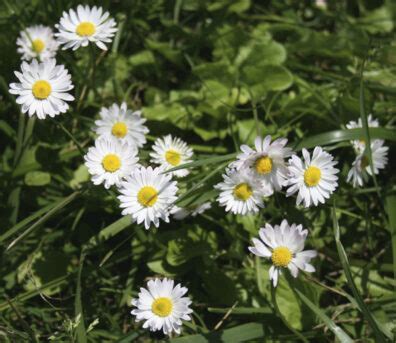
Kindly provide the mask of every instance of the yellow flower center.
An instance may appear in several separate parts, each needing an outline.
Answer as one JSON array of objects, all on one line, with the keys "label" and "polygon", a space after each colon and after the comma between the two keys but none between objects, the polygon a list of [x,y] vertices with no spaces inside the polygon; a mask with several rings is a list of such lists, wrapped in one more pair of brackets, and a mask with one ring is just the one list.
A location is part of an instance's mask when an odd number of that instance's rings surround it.
[{"label": "yellow flower center", "polygon": [[116,138],[121,138],[125,137],[128,131],[127,125],[123,122],[117,122],[112,126],[112,130],[111,131],[113,136],[118,137]]},{"label": "yellow flower center", "polygon": [[235,186],[233,192],[234,195],[237,199],[245,201],[249,199],[253,192],[250,186],[246,183],[242,183]]},{"label": "yellow flower center", "polygon": [[93,23],[89,22],[82,22],[77,26],[76,31],[76,32],[79,36],[86,37],[92,36],[96,31],[95,25]]},{"label": "yellow flower center", "polygon": [[170,315],[172,311],[173,307],[173,304],[171,299],[166,297],[161,297],[156,299],[155,299],[151,306],[152,312],[158,316],[162,317],[166,317]]},{"label": "yellow flower center", "polygon": [[113,154],[108,154],[103,158],[102,162],[103,168],[108,172],[114,172],[118,170],[121,166],[121,161],[119,157],[117,155]]},{"label": "yellow flower center", "polygon": [[289,248],[283,246],[279,246],[272,251],[272,254],[271,259],[274,266],[279,267],[287,267],[290,262],[292,259],[292,253]]},{"label": "yellow flower center", "polygon": [[138,200],[139,203],[143,206],[147,207],[151,207],[157,202],[158,198],[158,193],[156,189],[150,186],[143,186],[139,191],[137,196]]},{"label": "yellow flower center", "polygon": [[50,83],[44,80],[39,80],[35,82],[32,88],[32,92],[35,98],[40,100],[47,99],[51,93],[52,89]]},{"label": "yellow flower center", "polygon": [[314,166],[309,166],[304,173],[304,181],[307,186],[310,187],[316,186],[320,182],[321,176],[321,170],[318,168]]},{"label": "yellow flower center", "polygon": [[181,154],[178,152],[174,150],[168,150],[167,152],[166,150],[165,157],[166,161],[173,166],[176,166],[180,164],[181,160]]},{"label": "yellow flower center", "polygon": [[45,46],[44,42],[40,39],[36,39],[32,41],[32,50],[38,54],[42,52]]},{"label": "yellow flower center", "polygon": [[256,160],[255,163],[255,170],[256,170],[258,174],[267,174],[271,172],[272,170],[272,161],[270,157],[266,156],[265,157],[261,157]]}]

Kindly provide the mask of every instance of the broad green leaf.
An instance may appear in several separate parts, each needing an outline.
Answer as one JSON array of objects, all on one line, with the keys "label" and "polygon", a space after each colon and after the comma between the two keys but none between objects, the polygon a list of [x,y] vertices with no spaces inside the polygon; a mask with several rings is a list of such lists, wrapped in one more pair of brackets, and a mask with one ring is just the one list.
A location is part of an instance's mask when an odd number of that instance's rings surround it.
[{"label": "broad green leaf", "polygon": [[137,53],[130,56],[128,60],[130,64],[134,67],[138,67],[142,65],[150,64],[154,64],[155,62],[155,58],[153,54],[150,50],[144,50],[142,51]]},{"label": "broad green leaf", "polygon": [[43,186],[49,184],[51,181],[51,176],[50,174],[46,172],[36,171],[30,171],[32,172],[28,172],[25,176],[25,184],[29,186]]}]

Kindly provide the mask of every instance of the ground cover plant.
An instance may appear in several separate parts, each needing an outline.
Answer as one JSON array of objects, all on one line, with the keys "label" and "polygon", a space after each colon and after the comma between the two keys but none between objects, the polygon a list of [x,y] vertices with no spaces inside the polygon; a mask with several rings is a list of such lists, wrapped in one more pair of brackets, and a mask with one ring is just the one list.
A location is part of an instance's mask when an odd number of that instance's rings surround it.
[{"label": "ground cover plant", "polygon": [[308,1],[190,0],[85,1],[3,0],[0,4],[0,150],[0,176],[2,199],[0,203],[0,337],[3,342],[261,342],[265,341],[344,342],[393,342],[396,334],[396,202],[394,166],[396,71],[395,18],[396,4],[389,0]]}]

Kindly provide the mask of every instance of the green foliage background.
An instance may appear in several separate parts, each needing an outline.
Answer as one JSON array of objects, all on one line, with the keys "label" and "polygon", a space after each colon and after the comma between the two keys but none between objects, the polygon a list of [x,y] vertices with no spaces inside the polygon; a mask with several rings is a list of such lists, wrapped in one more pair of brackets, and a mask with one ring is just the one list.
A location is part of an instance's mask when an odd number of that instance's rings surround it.
[{"label": "green foliage background", "polygon": [[[57,59],[71,71],[76,100],[69,112],[54,119],[34,120],[20,114],[14,97],[8,93],[8,86],[20,64],[15,42],[21,29],[34,24],[55,25],[64,10],[77,6],[79,1],[3,0],[0,4],[0,183],[2,196],[0,204],[0,337],[6,342],[41,341],[52,340],[70,342],[145,342],[165,339],[161,334],[149,334],[130,317],[130,300],[151,276],[170,276],[189,288],[189,296],[193,299],[194,319],[173,342],[242,341],[334,341],[334,331],[342,341],[389,341],[395,332],[396,300],[396,205],[394,164],[396,73],[396,46],[394,41],[396,5],[393,1],[367,0],[329,1],[327,10],[316,7],[312,1],[186,0],[86,1],[104,7],[117,21],[119,30],[108,52],[103,53],[94,47],[58,52]],[[231,216],[216,205],[204,215],[170,223],[148,231],[121,217],[115,192],[91,185],[81,154],[95,140],[91,128],[100,108],[125,100],[132,109],[142,108],[150,129],[149,142],[140,153],[141,159],[147,158],[151,142],[158,136],[170,133],[179,136],[194,148],[196,163],[191,174],[180,182],[180,205],[191,206],[215,199],[217,194],[213,187],[240,144],[252,142],[256,134],[288,137],[293,148],[325,146],[336,156],[341,170],[339,189],[326,205],[308,209],[295,208],[295,199],[278,194],[270,198],[258,216]],[[279,224],[283,218],[302,224],[311,231],[306,245],[319,251],[314,275],[300,274],[298,280],[282,279],[276,291],[271,290],[268,278],[268,264],[247,252],[249,241],[264,223]],[[388,167],[364,188],[354,189],[344,181],[355,155],[348,140],[362,138],[385,138],[391,147]],[[382,129],[345,131],[345,123],[365,117],[371,112],[382,124]]]}]

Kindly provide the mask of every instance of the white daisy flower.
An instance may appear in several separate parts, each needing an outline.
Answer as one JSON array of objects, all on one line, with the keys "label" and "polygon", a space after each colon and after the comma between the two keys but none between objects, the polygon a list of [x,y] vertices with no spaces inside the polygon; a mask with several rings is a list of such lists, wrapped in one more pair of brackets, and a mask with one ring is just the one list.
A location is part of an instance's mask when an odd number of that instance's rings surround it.
[{"label": "white daisy flower", "polygon": [[[358,155],[352,165],[347,177],[347,182],[351,182],[354,187],[362,187],[364,183],[368,181],[369,175],[372,176],[373,175],[371,167],[367,156],[363,153]],[[374,174],[379,174],[380,169],[384,169],[388,161],[387,154],[389,149],[387,146],[383,146],[383,140],[374,140],[371,144],[372,160],[373,164]]]},{"label": "white daisy flower", "polygon": [[84,158],[89,172],[92,176],[92,182],[96,185],[104,183],[104,187],[108,189],[113,185],[119,186],[123,178],[131,174],[134,169],[138,167],[137,160],[138,162],[137,150],[126,143],[122,143],[114,138],[104,139],[106,138],[100,138],[95,141],[95,146],[89,148],[87,153]]},{"label": "white daisy flower", "polygon": [[[350,142],[353,146],[357,154],[360,154],[364,152],[365,148],[365,142],[364,138],[359,140],[354,140]],[[359,118],[358,121],[351,121],[345,126],[349,129],[363,128],[361,127],[363,127],[361,118]],[[368,127],[379,127],[379,123],[378,120],[373,118],[371,114],[367,117],[368,123]],[[371,142],[375,141],[377,140],[371,140],[373,141]],[[380,140],[378,140],[382,142],[384,141]]]},{"label": "white daisy flower", "polygon": [[280,226],[276,224],[273,228],[269,223],[259,230],[260,239],[254,238],[252,239],[254,246],[248,248],[252,253],[260,257],[271,259],[272,265],[269,270],[269,274],[270,278],[273,282],[273,286],[276,287],[283,268],[288,268],[293,277],[297,277],[299,269],[308,272],[314,272],[315,268],[310,264],[310,260],[318,255],[315,250],[309,250],[303,251],[306,238],[308,234],[308,230],[303,230],[302,225],[292,224],[290,227],[287,220],[283,220]]},{"label": "white daisy flower", "polygon": [[47,115],[53,117],[68,110],[69,106],[66,101],[73,101],[74,97],[68,93],[73,87],[70,75],[63,65],[56,65],[54,58],[40,63],[34,60],[29,64],[26,62],[22,62],[21,67],[21,72],[15,71],[15,74],[21,83],[10,83],[10,93],[18,95],[16,102],[22,106],[22,113],[28,112],[29,117],[36,114],[39,119],[44,119]]},{"label": "white daisy flower", "polygon": [[264,207],[263,197],[271,194],[271,190],[263,188],[261,182],[252,176],[249,170],[245,169],[238,171],[234,169],[226,169],[226,174],[222,174],[224,181],[214,186],[221,191],[217,200],[221,206],[225,206],[226,212],[230,211],[235,214],[240,214],[245,215],[251,213],[257,213],[260,208]]},{"label": "white daisy flower", "polygon": [[211,208],[211,204],[210,202],[206,202],[204,203],[192,208],[181,208],[177,206],[173,206],[173,207],[170,212],[176,220],[182,220],[191,215],[192,217],[196,217],[198,215],[203,213],[207,210]]},{"label": "white daisy flower", "polygon": [[333,156],[326,152],[320,147],[315,147],[312,158],[307,150],[303,148],[302,152],[304,159],[304,163],[297,155],[293,155],[289,160],[289,177],[284,186],[290,186],[287,190],[287,196],[290,196],[297,192],[297,206],[303,201],[305,208],[313,205],[317,206],[320,203],[324,204],[325,200],[336,190],[338,177],[335,175],[340,171],[333,167],[338,163],[333,160]]},{"label": "white daisy flower", "polygon": [[286,147],[287,139],[283,138],[277,139],[271,143],[271,136],[269,135],[263,139],[260,137],[256,137],[255,142],[255,150],[246,145],[242,145],[240,148],[242,153],[237,156],[237,160],[230,165],[238,170],[245,168],[249,168],[255,177],[259,179],[263,183],[263,187],[278,191],[282,188],[282,185],[286,179],[287,171],[286,163],[284,159],[292,155],[292,150]]},{"label": "white daisy flower", "polygon": [[108,108],[102,108],[99,114],[101,119],[96,121],[95,122],[96,126],[94,129],[97,134],[101,137],[107,138],[114,137],[118,139],[122,142],[128,142],[129,144],[138,148],[142,147],[146,142],[145,134],[149,132],[148,128],[143,125],[147,120],[141,117],[141,112],[128,110],[125,102],[120,105],[114,104]]},{"label": "white daisy flower", "polygon": [[126,181],[122,182],[121,186],[119,190],[121,194],[118,198],[121,202],[120,207],[123,208],[122,214],[126,215],[130,214],[134,222],[140,223],[144,222],[146,229],[149,229],[152,221],[157,228],[159,225],[159,220],[161,219],[166,222],[169,222],[170,209],[177,198],[176,194],[178,190],[177,182],[171,180],[171,175],[163,174],[164,168],[141,167],[134,170],[132,174],[126,178]]},{"label": "white daisy flower", "polygon": [[36,58],[42,61],[44,61],[55,57],[58,48],[58,44],[54,37],[52,29],[48,27],[41,25],[37,25],[28,27],[24,30],[20,32],[20,35],[17,40],[17,52],[21,54],[23,59],[28,61]]},{"label": "white daisy flower", "polygon": [[[165,171],[175,167],[192,161],[191,159],[193,152],[184,141],[177,137],[173,138],[170,134],[161,138],[156,139],[152,148],[154,151],[150,154],[151,158],[151,162],[159,165],[165,168]],[[169,174],[179,177],[183,177],[189,174],[189,169],[180,169]]]},{"label": "white daisy flower", "polygon": [[55,25],[55,26],[60,32],[55,34],[60,44],[64,44],[63,49],[71,48],[75,50],[82,46],[85,47],[91,42],[95,43],[100,49],[107,50],[105,43],[110,43],[114,35],[117,30],[115,21],[111,18],[109,18],[109,12],[103,12],[102,7],[93,6],[91,9],[87,4],[86,6],[78,5],[76,11],[70,8],[69,12],[63,12],[62,18],[60,19],[60,23]]},{"label": "white daisy flower", "polygon": [[137,299],[132,299],[131,304],[137,308],[132,310],[131,314],[135,316],[137,322],[144,320],[143,328],[149,328],[150,331],[158,331],[162,329],[164,334],[169,335],[173,332],[180,334],[183,319],[187,321],[191,320],[190,314],[193,312],[190,308],[191,300],[183,295],[187,294],[188,289],[180,284],[174,285],[174,280],[164,279],[156,279],[148,281],[147,288],[141,288]]}]

